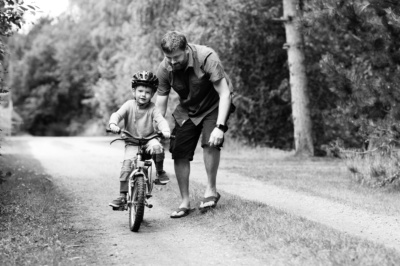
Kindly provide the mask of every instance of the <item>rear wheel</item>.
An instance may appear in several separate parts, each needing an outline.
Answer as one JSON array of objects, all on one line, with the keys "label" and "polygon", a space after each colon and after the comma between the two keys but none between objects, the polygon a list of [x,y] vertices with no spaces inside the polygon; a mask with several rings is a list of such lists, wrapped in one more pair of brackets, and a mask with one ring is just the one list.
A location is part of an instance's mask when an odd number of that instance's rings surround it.
[{"label": "rear wheel", "polygon": [[136,177],[135,187],[134,185],[133,190],[131,201],[131,203],[129,207],[129,226],[130,230],[137,233],[143,220],[145,204],[145,199],[146,195],[145,188],[144,176],[140,175]]}]

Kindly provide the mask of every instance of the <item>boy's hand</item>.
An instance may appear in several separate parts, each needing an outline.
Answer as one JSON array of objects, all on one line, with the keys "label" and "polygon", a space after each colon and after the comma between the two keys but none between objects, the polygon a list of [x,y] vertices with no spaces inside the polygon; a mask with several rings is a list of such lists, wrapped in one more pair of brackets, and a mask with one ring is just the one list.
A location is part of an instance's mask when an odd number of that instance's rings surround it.
[{"label": "boy's hand", "polygon": [[171,135],[170,131],[162,131],[162,133],[164,137],[164,138],[169,139]]},{"label": "boy's hand", "polygon": [[116,125],[114,124],[110,124],[110,128],[113,133],[116,133],[120,132],[120,128]]}]

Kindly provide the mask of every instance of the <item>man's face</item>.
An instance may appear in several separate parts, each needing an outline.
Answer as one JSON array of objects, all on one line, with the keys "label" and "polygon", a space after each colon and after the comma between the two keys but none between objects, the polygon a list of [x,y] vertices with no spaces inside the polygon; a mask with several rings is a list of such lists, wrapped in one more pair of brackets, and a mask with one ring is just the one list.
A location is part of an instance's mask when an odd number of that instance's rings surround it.
[{"label": "man's face", "polygon": [[153,95],[153,91],[151,88],[143,86],[138,86],[132,91],[134,96],[135,97],[138,104],[141,105],[147,104],[151,99]]},{"label": "man's face", "polygon": [[174,71],[179,70],[185,69],[187,65],[188,61],[189,52],[188,49],[182,50],[178,49],[171,53],[166,53],[164,52],[165,57],[168,63],[172,68]]}]

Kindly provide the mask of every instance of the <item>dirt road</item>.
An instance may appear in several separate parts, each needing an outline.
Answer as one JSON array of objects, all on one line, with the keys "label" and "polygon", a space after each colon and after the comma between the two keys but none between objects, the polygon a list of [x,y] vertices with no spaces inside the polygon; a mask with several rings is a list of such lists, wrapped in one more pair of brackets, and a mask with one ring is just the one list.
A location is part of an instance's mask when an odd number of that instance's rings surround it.
[{"label": "dirt road", "polygon": [[[134,261],[136,265],[212,265],[217,264],[230,265],[259,265],[266,264],[247,254],[227,241],[217,237],[209,231],[191,227],[169,218],[170,209],[164,209],[153,199],[155,207],[150,210],[146,208],[145,221],[138,235],[130,232],[127,227],[127,212],[112,212],[107,205],[118,193],[118,183],[115,175],[119,173],[122,155],[122,144],[108,146],[109,138],[28,138],[13,138],[4,148],[3,153],[12,152],[13,141],[23,141],[34,157],[41,162],[47,173],[53,177],[55,182],[64,188],[74,200],[74,226],[76,230],[83,231],[90,237],[85,248],[92,248],[94,253],[92,264],[100,262],[104,265],[131,265]],[[265,203],[276,208],[284,210],[353,235],[377,242],[400,251],[400,224],[399,217],[391,217],[379,216],[351,208],[351,207],[269,185],[258,181],[221,170],[218,179],[218,188],[226,192],[239,195],[244,198]],[[192,180],[202,183],[206,181],[204,167],[199,156],[192,164]],[[173,173],[172,164],[168,158],[166,165],[168,172]]]},{"label": "dirt road", "polygon": [[145,220],[140,229],[140,233],[132,233],[128,228],[128,213],[111,211],[108,203],[117,196],[119,191],[118,176],[120,169],[123,149],[120,144],[108,145],[110,138],[41,138],[24,137],[10,139],[2,148],[2,154],[21,152],[13,148],[13,142],[22,141],[29,152],[40,162],[47,173],[52,176],[53,182],[60,185],[74,201],[74,207],[72,215],[74,230],[78,233],[85,233],[86,239],[83,247],[78,244],[76,248],[86,248],[92,261],[80,261],[82,258],[75,258],[78,264],[117,265],[263,265],[261,261],[248,255],[235,247],[227,241],[217,237],[210,231],[192,228],[177,220],[169,218],[171,210],[162,208],[157,202],[155,197],[151,200],[155,207],[151,209],[146,208]]}]

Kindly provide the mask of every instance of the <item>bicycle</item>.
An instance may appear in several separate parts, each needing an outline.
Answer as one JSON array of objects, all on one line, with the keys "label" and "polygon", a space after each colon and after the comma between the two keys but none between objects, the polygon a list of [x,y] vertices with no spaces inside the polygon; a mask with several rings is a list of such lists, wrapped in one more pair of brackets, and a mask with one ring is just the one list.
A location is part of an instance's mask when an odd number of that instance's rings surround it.
[{"label": "bicycle", "polygon": [[[145,148],[144,148],[148,141],[155,138],[163,138],[162,133],[157,133],[145,138],[135,138],[129,131],[121,130],[117,134],[123,133],[120,138],[115,139],[110,142],[110,146],[114,142],[119,140],[123,141],[128,145],[138,146],[138,150],[137,155],[131,166],[131,171],[128,180],[128,191],[124,206],[120,207],[113,207],[113,210],[118,211],[122,211],[129,210],[129,229],[134,232],[138,232],[144,216],[145,207],[151,208],[154,206],[146,201],[153,196],[151,194],[153,189],[154,183],[152,176],[152,158],[151,154],[146,153]],[[110,129],[106,129],[106,132],[113,133]]]}]

